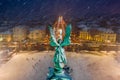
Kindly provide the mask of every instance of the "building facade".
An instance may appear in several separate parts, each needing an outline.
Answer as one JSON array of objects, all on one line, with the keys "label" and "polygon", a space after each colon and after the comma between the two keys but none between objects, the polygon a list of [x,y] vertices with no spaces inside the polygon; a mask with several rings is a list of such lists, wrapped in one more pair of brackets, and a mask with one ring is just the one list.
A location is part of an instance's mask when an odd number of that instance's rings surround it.
[{"label": "building facade", "polygon": [[6,42],[10,42],[12,39],[12,34],[10,34],[0,33],[0,43],[2,41]]},{"label": "building facade", "polygon": [[21,25],[14,27],[13,30],[13,41],[21,41],[26,39],[28,34],[27,26]]},{"label": "building facade", "polygon": [[116,41],[116,34],[114,33],[102,33],[100,34],[101,40],[102,42],[109,43],[115,43]]},{"label": "building facade", "polygon": [[89,32],[87,31],[80,31],[80,33],[79,38],[85,40],[92,40],[92,38]]},{"label": "building facade", "polygon": [[0,42],[8,42],[12,41],[12,33],[9,29],[8,31],[2,32],[0,34]]},{"label": "building facade", "polygon": [[46,31],[37,29],[35,30],[30,31],[29,35],[28,36],[30,40],[37,42],[42,42],[45,36],[45,32]]},{"label": "building facade", "polygon": [[115,33],[111,33],[99,32],[101,33],[94,35],[96,34],[92,35],[91,34],[91,33],[87,31],[80,31],[80,33],[79,37],[81,40],[88,41],[94,41],[106,43],[115,43],[116,41],[116,34]]}]

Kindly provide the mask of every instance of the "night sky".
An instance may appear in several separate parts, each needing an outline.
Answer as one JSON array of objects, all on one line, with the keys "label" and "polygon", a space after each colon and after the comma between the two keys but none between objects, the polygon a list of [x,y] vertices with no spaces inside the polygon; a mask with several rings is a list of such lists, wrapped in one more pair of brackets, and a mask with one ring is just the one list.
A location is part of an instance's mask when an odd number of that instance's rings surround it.
[{"label": "night sky", "polygon": [[60,15],[64,16],[64,18],[71,19],[83,16],[92,15],[107,15],[120,14],[120,0],[0,0],[0,20],[12,20],[17,22],[21,22],[33,20],[51,20],[59,16]]}]

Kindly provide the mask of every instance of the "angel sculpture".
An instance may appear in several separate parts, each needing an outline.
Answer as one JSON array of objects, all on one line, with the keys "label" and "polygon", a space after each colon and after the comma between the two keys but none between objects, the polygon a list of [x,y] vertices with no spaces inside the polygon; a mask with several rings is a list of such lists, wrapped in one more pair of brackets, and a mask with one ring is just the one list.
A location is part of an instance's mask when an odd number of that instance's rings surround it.
[{"label": "angel sculpture", "polygon": [[50,36],[50,45],[54,47],[55,47],[55,54],[53,59],[54,65],[54,69],[52,70],[53,69],[48,69],[50,70],[49,73],[49,77],[48,75],[49,79],[46,80],[60,80],[58,79],[63,80],[72,80],[69,75],[65,74],[65,72],[64,68],[67,63],[66,55],[65,54],[64,50],[64,46],[70,45],[71,41],[70,40],[71,26],[71,24],[70,24],[68,25],[67,26],[65,31],[65,35],[63,41],[62,38],[62,33],[61,29],[58,35],[59,37],[57,40],[54,32],[54,29],[53,31],[52,27],[49,26],[50,34],[51,38]]}]

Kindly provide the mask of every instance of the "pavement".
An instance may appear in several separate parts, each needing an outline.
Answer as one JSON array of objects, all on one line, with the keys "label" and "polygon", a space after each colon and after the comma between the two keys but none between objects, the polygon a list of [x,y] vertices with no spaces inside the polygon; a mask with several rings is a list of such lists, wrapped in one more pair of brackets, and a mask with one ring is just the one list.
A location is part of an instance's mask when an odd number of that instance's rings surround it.
[{"label": "pavement", "polygon": [[[68,66],[70,66],[73,70],[71,77],[72,75],[73,80],[120,80],[120,51],[117,52],[113,51],[109,52],[103,51],[99,52],[93,51],[82,51],[78,53],[72,52],[66,52],[66,54],[68,61]],[[2,64],[0,64],[0,80],[46,80],[47,73],[48,71],[48,67],[52,67],[53,65],[52,60],[54,53],[53,51],[45,51],[41,52],[33,51],[25,51],[27,52],[22,52],[18,53],[15,55],[8,61]]]}]

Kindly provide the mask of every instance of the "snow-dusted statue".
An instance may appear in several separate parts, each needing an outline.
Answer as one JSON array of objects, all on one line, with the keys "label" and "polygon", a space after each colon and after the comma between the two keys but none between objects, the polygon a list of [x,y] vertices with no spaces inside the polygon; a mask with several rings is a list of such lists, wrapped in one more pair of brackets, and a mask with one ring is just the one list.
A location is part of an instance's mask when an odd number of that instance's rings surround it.
[{"label": "snow-dusted statue", "polygon": [[49,67],[51,68],[49,68],[49,72],[47,76],[47,80],[72,80],[68,73],[69,71],[69,67],[64,67],[67,65],[67,61],[66,56],[64,50],[64,46],[70,45],[71,41],[70,40],[71,26],[71,24],[67,25],[65,32],[65,35],[63,40],[62,37],[62,29],[58,30],[59,32],[60,33],[56,35],[59,36],[57,40],[54,32],[54,31],[51,26],[49,26],[50,34],[51,38],[50,36],[50,45],[54,47],[55,47],[55,54],[53,60],[54,64],[54,68]]}]

